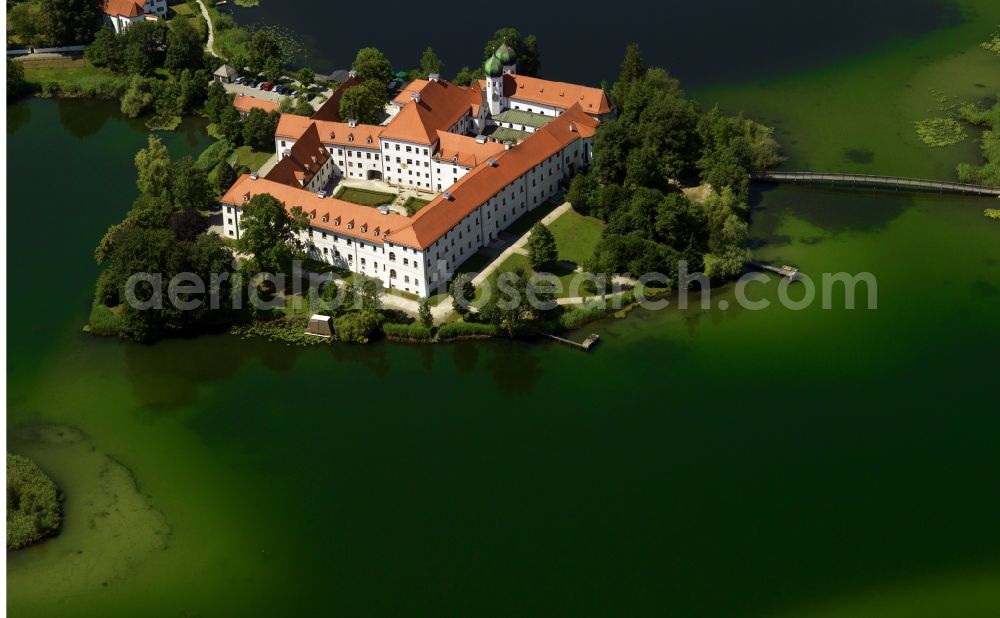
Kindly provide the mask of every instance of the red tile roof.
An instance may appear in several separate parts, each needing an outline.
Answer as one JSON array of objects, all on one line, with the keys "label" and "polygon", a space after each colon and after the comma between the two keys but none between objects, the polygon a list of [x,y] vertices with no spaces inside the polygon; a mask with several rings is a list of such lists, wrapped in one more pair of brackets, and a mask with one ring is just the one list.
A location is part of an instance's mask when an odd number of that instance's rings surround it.
[{"label": "red tile roof", "polygon": [[103,8],[105,14],[112,16],[135,17],[144,14],[144,2],[139,2],[135,0],[105,0]]},{"label": "red tile roof", "polygon": [[289,150],[288,154],[279,161],[265,177],[269,180],[296,187],[304,187],[310,182],[330,158],[330,154],[320,141],[320,136],[314,123],[309,127]]},{"label": "red tile roof", "polygon": [[474,138],[443,131],[437,131],[439,144],[435,159],[444,162],[453,162],[468,168],[475,167],[504,152],[504,145],[488,141],[480,143]]},{"label": "red tile roof", "polygon": [[578,104],[574,104],[561,115],[516,146],[499,154],[494,160],[495,166],[481,165],[464,176],[448,190],[452,199],[447,199],[441,194],[413,216],[412,225],[392,231],[389,241],[418,249],[426,249],[481,205],[538,164],[563,149],[577,139],[592,137],[595,132],[598,122],[582,110]]},{"label": "red tile roof", "polygon": [[409,225],[410,219],[394,213],[382,214],[378,209],[340,200],[335,198],[321,198],[315,193],[264,178],[253,179],[250,175],[243,175],[220,200],[222,204],[241,207],[256,195],[269,194],[283,203],[289,212],[297,205],[310,216],[309,224],[313,227],[377,244],[382,243],[385,235],[395,229]]},{"label": "red tile roof", "polygon": [[438,129],[447,131],[467,113],[471,113],[473,102],[481,102],[481,95],[468,88],[457,86],[446,81],[433,81],[417,80],[409,86],[419,85],[420,89],[412,92],[419,92],[420,101],[409,100],[409,94],[402,109],[389,123],[382,132],[382,138],[429,145],[435,143]]},{"label": "red tile roof", "polygon": [[248,113],[253,109],[261,109],[266,112],[277,111],[279,108],[279,104],[274,102],[258,99],[248,95],[237,94],[233,102],[234,107],[242,113]]},{"label": "red tile roof", "polygon": [[537,78],[508,73],[504,75],[504,96],[565,109],[577,102],[585,112],[592,114],[603,114],[611,112],[613,108],[611,103],[603,89],[545,80]]},{"label": "red tile roof", "polygon": [[283,114],[280,118],[275,134],[277,138],[297,139],[312,125],[316,126],[322,143],[362,148],[380,149],[379,137],[384,128],[380,126],[359,124],[352,127],[347,123],[324,121],[315,121],[306,117],[289,114]]}]

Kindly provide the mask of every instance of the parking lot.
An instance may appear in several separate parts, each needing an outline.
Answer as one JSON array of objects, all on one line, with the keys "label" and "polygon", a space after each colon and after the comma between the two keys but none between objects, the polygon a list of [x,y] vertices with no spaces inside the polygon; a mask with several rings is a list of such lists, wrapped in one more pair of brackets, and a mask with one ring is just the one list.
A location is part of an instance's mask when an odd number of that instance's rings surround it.
[{"label": "parking lot", "polygon": [[[290,95],[253,88],[247,84],[222,84],[227,92],[240,94],[261,100],[279,103],[285,97]],[[310,102],[314,108],[318,108],[331,94],[331,90],[326,90],[320,91],[316,86],[311,90],[318,95]],[[299,90],[301,93],[301,88],[298,83],[286,78],[279,83],[293,90]],[[301,97],[308,93],[303,92]]]}]

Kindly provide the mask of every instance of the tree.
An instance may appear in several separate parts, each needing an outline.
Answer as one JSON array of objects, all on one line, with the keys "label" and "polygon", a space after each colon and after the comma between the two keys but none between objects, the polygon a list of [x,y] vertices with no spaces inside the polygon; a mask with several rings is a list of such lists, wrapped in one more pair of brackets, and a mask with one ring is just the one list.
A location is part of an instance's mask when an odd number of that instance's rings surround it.
[{"label": "tree", "polygon": [[103,15],[103,0],[40,0],[40,11],[42,16],[41,27],[41,34],[47,42],[55,46],[62,46],[89,43],[100,26]]},{"label": "tree", "polygon": [[364,311],[377,312],[381,307],[381,303],[382,289],[380,280],[360,274],[356,274],[352,281],[348,285],[346,292],[346,298],[356,306]]},{"label": "tree", "polygon": [[253,108],[243,121],[243,141],[257,151],[268,151],[273,148],[275,131],[281,115],[277,111],[267,112],[257,108]]},{"label": "tree", "polygon": [[216,204],[214,192],[208,180],[206,172],[198,167],[192,157],[188,156],[180,159],[172,164],[170,175],[171,180],[170,193],[173,199],[174,208],[179,211],[188,209],[207,210]]},{"label": "tree", "polygon": [[342,118],[353,119],[362,124],[377,124],[380,117],[384,111],[385,97],[384,85],[378,82],[370,81],[349,89],[343,93],[340,103],[340,114]]},{"label": "tree", "polygon": [[7,550],[18,549],[36,542],[47,536],[57,533],[60,523],[59,492],[54,482],[31,460],[21,456],[7,453],[6,458],[7,482]]},{"label": "tree", "polygon": [[509,336],[513,336],[514,332],[525,324],[534,312],[543,310],[544,306],[532,307],[532,298],[542,304],[551,302],[551,295],[544,293],[537,287],[523,268],[517,267],[514,271],[502,272],[497,278],[497,288],[479,313],[483,319],[506,330]]},{"label": "tree", "polygon": [[453,299],[453,309],[460,315],[464,316],[468,314],[469,310],[469,304],[474,300],[475,291],[471,276],[466,273],[459,273],[452,281],[450,288],[450,292]]},{"label": "tree", "polygon": [[121,69],[123,51],[121,41],[110,28],[104,27],[98,31],[92,43],[85,48],[85,56],[93,65],[101,67],[108,67],[114,70]]},{"label": "tree", "polygon": [[267,66],[269,61],[277,64],[279,72],[282,59],[282,52],[280,43],[275,35],[270,30],[257,30],[251,37],[246,46],[246,56],[244,60],[251,73],[256,74],[263,72]]},{"label": "tree", "polygon": [[357,78],[363,82],[373,81],[382,85],[384,97],[384,88],[392,80],[392,64],[381,51],[372,47],[367,47],[359,50],[351,67],[357,72]]},{"label": "tree", "polygon": [[219,123],[222,117],[224,110],[233,108],[232,104],[234,95],[227,93],[221,83],[213,80],[208,87],[207,96],[205,104],[205,112],[209,119],[214,123]]},{"label": "tree", "polygon": [[24,68],[22,64],[8,57],[7,60],[7,89],[8,97],[13,98],[19,96],[28,92],[29,86],[24,77]]},{"label": "tree", "polygon": [[205,217],[194,208],[190,208],[176,213],[172,215],[169,221],[168,226],[178,240],[187,241],[193,240],[208,229],[208,223]]},{"label": "tree", "polygon": [[152,195],[162,195],[168,192],[171,182],[170,176],[171,170],[171,162],[169,152],[158,137],[154,135],[149,135],[146,148],[137,153],[134,160],[137,173],[136,184],[141,193]]},{"label": "tree", "polygon": [[360,343],[366,343],[375,335],[383,320],[382,314],[376,311],[363,310],[348,313],[334,320],[334,329],[338,339],[345,342]]},{"label": "tree", "polygon": [[443,62],[430,46],[423,53],[420,64],[419,74],[422,79],[427,79],[430,74],[441,74],[443,71]]},{"label": "tree", "polygon": [[215,189],[217,195],[222,195],[235,183],[238,178],[237,171],[227,162],[223,161],[217,166],[215,176]]},{"label": "tree", "polygon": [[168,28],[160,21],[139,21],[132,24],[117,36],[121,39],[122,51],[122,61],[124,70],[130,74],[148,76],[158,67],[163,65],[164,51],[166,45]]},{"label": "tree", "polygon": [[420,322],[425,328],[430,328],[433,324],[433,319],[430,307],[426,299],[423,299],[420,304],[418,310]]},{"label": "tree", "polygon": [[222,109],[217,123],[219,132],[235,147],[244,143],[244,125],[239,112],[230,104]]},{"label": "tree", "polygon": [[312,85],[316,77],[316,74],[314,70],[308,67],[303,67],[298,72],[297,79],[303,87],[308,88]]},{"label": "tree", "polygon": [[532,267],[537,270],[541,266],[545,264],[555,262],[558,258],[558,251],[555,239],[550,230],[543,223],[539,222],[532,227],[528,241],[529,261]]},{"label": "tree", "polygon": [[473,73],[468,66],[463,66],[454,79],[454,84],[461,86],[469,86],[475,78]]},{"label": "tree", "polygon": [[177,71],[184,69],[197,69],[203,66],[204,47],[200,33],[193,27],[187,19],[176,19],[171,22],[172,26],[169,30],[166,39],[167,50],[164,65],[168,70]]},{"label": "tree", "polygon": [[641,78],[645,76],[647,68],[638,43],[632,43],[627,46],[624,60],[621,66],[619,81],[623,83],[627,83]]},{"label": "tree", "polygon": [[152,82],[149,80],[138,75],[134,75],[130,81],[127,89],[121,100],[120,107],[121,112],[127,117],[134,118],[143,114],[149,107],[153,105],[155,99],[152,89]]},{"label": "tree", "polygon": [[299,97],[296,101],[291,113],[297,115],[308,117],[311,117],[315,112],[315,110],[311,104],[303,97]]},{"label": "tree", "polygon": [[279,59],[272,56],[265,61],[262,72],[265,79],[270,82],[275,82],[282,76],[283,68]]},{"label": "tree", "polygon": [[44,46],[46,22],[39,3],[35,2],[21,2],[9,7],[7,15],[9,27],[18,37],[23,44],[29,46]]},{"label": "tree", "polygon": [[284,204],[269,194],[257,194],[243,208],[241,218],[242,235],[239,240],[239,250],[253,256],[259,272],[286,273],[290,271],[292,261],[303,256],[303,246],[298,234],[308,226],[306,217],[301,208],[295,207],[289,213]]},{"label": "tree", "polygon": [[484,60],[489,58],[501,45],[506,44],[514,49],[517,54],[517,73],[532,76],[538,76],[540,72],[540,56],[538,48],[537,38],[533,35],[522,38],[520,33],[516,28],[506,27],[497,30],[484,48]]}]

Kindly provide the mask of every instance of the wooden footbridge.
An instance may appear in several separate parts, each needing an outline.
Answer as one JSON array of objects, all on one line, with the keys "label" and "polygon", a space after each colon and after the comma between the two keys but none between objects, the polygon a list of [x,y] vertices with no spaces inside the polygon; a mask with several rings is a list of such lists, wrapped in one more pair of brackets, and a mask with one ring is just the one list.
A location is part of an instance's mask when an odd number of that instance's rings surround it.
[{"label": "wooden footbridge", "polygon": [[750,173],[753,182],[774,183],[806,184],[848,188],[880,189],[898,191],[918,191],[990,197],[1000,197],[1000,187],[993,187],[964,183],[897,177],[832,173],[766,171]]}]

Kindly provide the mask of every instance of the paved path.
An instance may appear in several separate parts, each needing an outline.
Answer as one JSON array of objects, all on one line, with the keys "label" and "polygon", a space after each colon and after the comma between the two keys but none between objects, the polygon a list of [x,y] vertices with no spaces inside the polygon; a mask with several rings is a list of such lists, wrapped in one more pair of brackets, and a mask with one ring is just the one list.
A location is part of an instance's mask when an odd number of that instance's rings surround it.
[{"label": "paved path", "polygon": [[202,0],[196,0],[196,1],[207,24],[208,35],[206,45],[206,51],[213,56],[220,57],[214,50],[214,32],[213,25],[207,10]]}]

